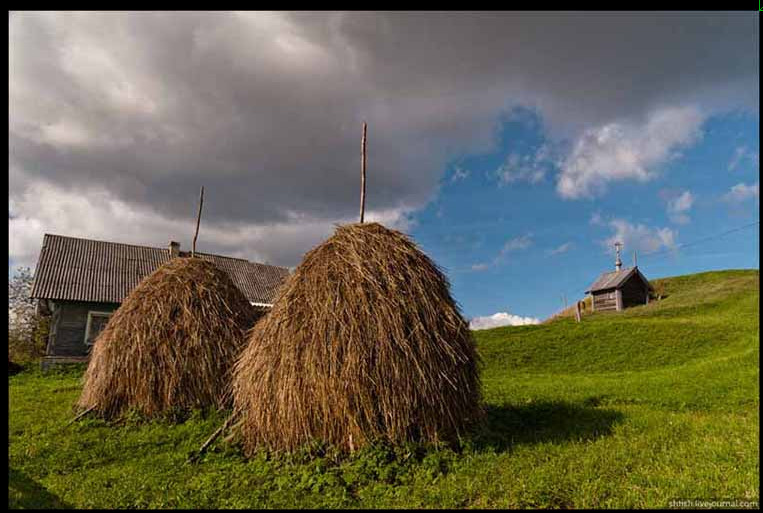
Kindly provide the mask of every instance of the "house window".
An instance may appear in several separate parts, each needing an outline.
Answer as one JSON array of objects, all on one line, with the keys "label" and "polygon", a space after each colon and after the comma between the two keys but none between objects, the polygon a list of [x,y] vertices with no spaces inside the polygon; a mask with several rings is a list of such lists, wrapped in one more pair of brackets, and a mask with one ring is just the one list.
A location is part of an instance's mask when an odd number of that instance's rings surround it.
[{"label": "house window", "polygon": [[112,313],[110,312],[104,312],[90,311],[88,314],[85,336],[85,344],[89,346],[93,345],[96,339],[106,325]]},{"label": "house window", "polygon": [[615,299],[616,297],[616,292],[614,291],[612,291],[608,293],[607,296],[608,299]]}]

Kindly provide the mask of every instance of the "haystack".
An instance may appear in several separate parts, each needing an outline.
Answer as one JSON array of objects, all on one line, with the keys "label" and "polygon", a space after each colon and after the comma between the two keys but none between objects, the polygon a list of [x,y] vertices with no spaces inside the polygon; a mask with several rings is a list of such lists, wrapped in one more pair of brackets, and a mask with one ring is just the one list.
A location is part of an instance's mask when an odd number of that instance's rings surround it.
[{"label": "haystack", "polygon": [[135,410],[146,416],[172,411],[180,411],[198,407],[223,406],[230,401],[230,383],[232,367],[246,340],[246,332],[256,320],[256,314],[243,294],[233,283],[228,275],[210,263],[197,258],[175,258],[161,266],[137,285],[113,315],[95,343],[84,379],[85,385],[77,406],[84,410],[92,409],[100,416],[110,418],[119,416],[127,410]]},{"label": "haystack", "polygon": [[453,441],[481,416],[478,359],[468,325],[449,293],[449,282],[436,266],[406,235],[374,223],[340,226],[330,239],[310,251],[282,288],[271,312],[251,330],[248,345],[235,365],[233,382],[234,412],[239,418],[236,429],[249,456],[259,447],[277,450],[291,450],[316,439],[351,451],[377,439],[390,442],[421,441]]}]

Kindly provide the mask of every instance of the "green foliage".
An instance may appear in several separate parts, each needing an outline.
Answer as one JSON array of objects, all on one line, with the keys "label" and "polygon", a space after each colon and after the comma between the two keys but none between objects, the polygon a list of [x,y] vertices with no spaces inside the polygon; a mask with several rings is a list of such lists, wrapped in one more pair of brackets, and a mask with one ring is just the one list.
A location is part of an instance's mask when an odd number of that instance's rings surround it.
[{"label": "green foliage", "polygon": [[548,324],[474,332],[484,361],[483,376],[487,423],[456,447],[415,445],[391,446],[379,442],[347,457],[318,442],[290,454],[258,453],[247,461],[237,445],[218,442],[194,465],[184,462],[224,420],[224,414],[196,411],[190,418],[128,421],[116,426],[91,418],[66,427],[81,386],[82,368],[64,368],[43,374],[34,365],[9,380],[9,507],[148,508],[352,508],[356,507],[593,508],[666,507],[673,498],[733,498],[757,500],[759,485],[759,275],[757,271],[726,271],[664,279],[664,300],[618,313],[593,313],[578,324],[566,318]]}]

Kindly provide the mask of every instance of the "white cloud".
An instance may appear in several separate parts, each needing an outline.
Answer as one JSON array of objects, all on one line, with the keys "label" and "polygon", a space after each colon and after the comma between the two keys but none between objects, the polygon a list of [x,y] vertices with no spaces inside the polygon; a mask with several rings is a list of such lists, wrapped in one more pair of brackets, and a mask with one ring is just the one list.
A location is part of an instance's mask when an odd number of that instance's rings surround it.
[{"label": "white cloud", "polygon": [[743,145],[736,148],[732,157],[728,165],[728,171],[733,171],[739,167],[745,160],[749,161],[757,168],[759,164],[758,160],[759,158],[758,152],[751,150]]},{"label": "white cloud", "polygon": [[540,319],[531,317],[523,317],[505,312],[499,312],[492,315],[472,318],[470,322],[470,328],[473,330],[489,329],[504,326],[512,326],[536,324],[540,324]]},{"label": "white cloud", "polygon": [[564,198],[576,199],[586,197],[590,198],[604,193],[609,182],[632,180],[644,182],[656,176],[659,165],[678,155],[677,150],[690,145],[701,137],[700,128],[705,117],[696,107],[672,107],[652,111],[643,124],[615,122],[586,130],[576,142],[570,155],[563,161],[557,184],[557,192]]},{"label": "white cloud", "polygon": [[531,235],[528,234],[510,239],[505,243],[492,263],[496,265],[504,261],[509,253],[520,251],[529,248],[533,243]]},{"label": "white cloud", "polygon": [[687,190],[681,194],[674,198],[668,201],[667,208],[667,213],[673,223],[680,224],[684,224],[689,223],[690,219],[687,213],[691,208],[694,201],[694,196]]},{"label": "white cloud", "polygon": [[601,213],[598,211],[592,214],[589,222],[590,224],[600,226],[605,224],[602,217]]},{"label": "white cloud", "polygon": [[639,223],[634,224],[622,219],[612,219],[607,223],[615,232],[601,244],[608,250],[614,252],[614,243],[619,242],[623,243],[625,253],[635,251],[649,253],[657,251],[661,249],[672,249],[676,247],[676,239],[678,232],[672,229],[665,227],[660,228],[656,227],[653,228]]},{"label": "white cloud", "polygon": [[523,156],[513,152],[509,154],[503,164],[497,169],[496,174],[499,180],[499,185],[502,186],[516,182],[525,182],[533,184],[540,182],[545,178],[551,164],[549,145],[543,145],[533,154],[527,154]]},{"label": "white cloud", "polygon": [[470,266],[470,270],[479,272],[487,270],[492,266],[496,266],[504,262],[510,253],[524,250],[532,246],[533,242],[531,233],[524,235],[512,238],[506,241],[497,255],[490,263],[482,262],[476,263]]},{"label": "white cloud", "polygon": [[547,254],[550,256],[561,254],[566,252],[572,247],[572,243],[571,242],[567,242],[559,246],[548,251]]},{"label": "white cloud", "polygon": [[516,237],[509,240],[505,243],[500,253],[502,256],[510,252],[526,249],[532,245],[532,239],[531,235],[521,235],[523,236]]},{"label": "white cloud", "polygon": [[725,194],[723,198],[727,201],[732,202],[741,202],[752,198],[759,199],[759,184],[757,181],[756,183],[748,185],[744,183],[739,183],[733,186],[728,193]]},{"label": "white cloud", "polygon": [[469,177],[471,171],[464,169],[459,166],[457,166],[454,171],[450,181],[452,183],[463,180]]}]

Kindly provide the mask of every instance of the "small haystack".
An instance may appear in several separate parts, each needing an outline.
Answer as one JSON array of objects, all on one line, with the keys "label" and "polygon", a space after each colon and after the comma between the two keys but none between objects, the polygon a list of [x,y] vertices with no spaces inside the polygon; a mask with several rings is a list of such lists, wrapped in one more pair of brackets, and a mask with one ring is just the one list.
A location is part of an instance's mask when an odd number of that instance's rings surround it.
[{"label": "small haystack", "polygon": [[174,258],[160,267],[137,285],[114,314],[95,342],[89,364],[84,377],[85,385],[77,406],[86,411],[91,409],[100,416],[110,418],[119,416],[127,410],[134,409],[147,416],[169,411],[185,410],[196,407],[223,406],[230,398],[229,390],[232,366],[245,342],[247,329],[255,322],[257,315],[245,297],[226,274],[211,263],[197,258]]},{"label": "small haystack", "polygon": [[340,226],[329,240],[310,251],[282,288],[270,314],[251,330],[248,345],[235,365],[233,382],[234,414],[240,416],[238,428],[246,453],[251,455],[257,447],[289,451],[315,438],[350,451],[376,439],[393,442],[416,441],[453,441],[481,416],[478,359],[470,330],[449,293],[449,282],[436,266],[406,235],[374,223]]}]

